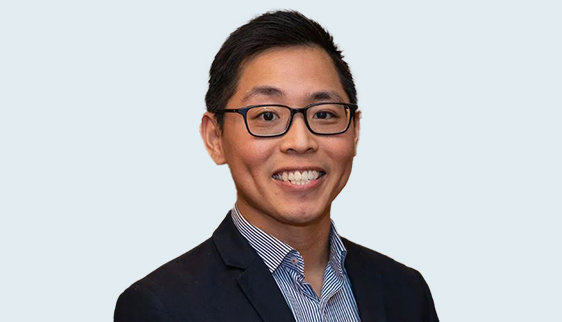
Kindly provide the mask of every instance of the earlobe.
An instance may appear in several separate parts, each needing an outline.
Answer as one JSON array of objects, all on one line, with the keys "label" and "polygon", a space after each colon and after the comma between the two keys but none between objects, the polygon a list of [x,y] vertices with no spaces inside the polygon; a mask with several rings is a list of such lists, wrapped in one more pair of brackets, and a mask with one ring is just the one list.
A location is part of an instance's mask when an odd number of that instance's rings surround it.
[{"label": "earlobe", "polygon": [[202,118],[200,128],[200,134],[203,140],[206,149],[209,154],[213,160],[217,165],[221,165],[227,163],[225,158],[221,140],[222,136],[221,130],[218,123],[215,115],[209,112],[205,112]]}]

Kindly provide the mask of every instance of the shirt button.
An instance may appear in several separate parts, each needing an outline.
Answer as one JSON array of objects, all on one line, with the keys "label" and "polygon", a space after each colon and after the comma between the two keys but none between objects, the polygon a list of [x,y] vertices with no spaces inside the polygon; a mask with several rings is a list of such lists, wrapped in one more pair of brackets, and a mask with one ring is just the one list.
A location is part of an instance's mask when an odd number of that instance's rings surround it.
[{"label": "shirt button", "polygon": [[294,265],[297,265],[298,263],[298,259],[294,257],[293,258],[292,256],[291,261]]}]

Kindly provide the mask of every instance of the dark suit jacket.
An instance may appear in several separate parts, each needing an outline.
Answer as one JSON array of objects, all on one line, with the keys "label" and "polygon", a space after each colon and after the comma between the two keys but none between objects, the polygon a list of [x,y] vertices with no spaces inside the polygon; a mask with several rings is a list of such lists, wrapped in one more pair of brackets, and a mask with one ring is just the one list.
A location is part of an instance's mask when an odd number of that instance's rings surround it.
[{"label": "dark suit jacket", "polygon": [[[114,322],[153,322],[206,321],[281,322],[294,321],[294,317],[274,279],[262,260],[235,227],[229,214],[210,238],[192,250],[162,266],[124,291],[118,299],[114,315]],[[392,322],[396,321],[427,322],[438,321],[430,291],[420,273],[376,252],[343,239],[348,252],[345,263],[362,321]]]}]

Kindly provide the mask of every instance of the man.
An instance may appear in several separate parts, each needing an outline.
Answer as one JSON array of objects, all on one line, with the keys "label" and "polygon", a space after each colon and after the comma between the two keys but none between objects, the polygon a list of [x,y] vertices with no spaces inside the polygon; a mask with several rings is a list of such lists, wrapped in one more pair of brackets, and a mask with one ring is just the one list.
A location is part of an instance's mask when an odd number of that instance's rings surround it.
[{"label": "man", "polygon": [[164,265],[130,287],[119,297],[115,312],[115,322],[150,321],[438,321],[429,290],[420,273],[380,254],[339,237],[330,219],[330,205],[345,185],[350,175],[359,137],[360,112],[357,108],[356,90],[348,67],[330,35],[315,22],[296,12],[279,11],[262,15],[232,33],[216,56],[210,70],[209,90],[206,97],[207,111],[201,121],[201,134],[208,152],[216,164],[228,164],[237,190],[236,204],[210,239],[194,249]]}]

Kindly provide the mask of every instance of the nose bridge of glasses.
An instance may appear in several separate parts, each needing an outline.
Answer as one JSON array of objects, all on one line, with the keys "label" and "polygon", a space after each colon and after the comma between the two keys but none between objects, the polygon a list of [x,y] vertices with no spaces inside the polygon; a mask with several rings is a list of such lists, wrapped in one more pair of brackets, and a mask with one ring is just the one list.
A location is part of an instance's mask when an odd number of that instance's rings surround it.
[{"label": "nose bridge of glasses", "polygon": [[[291,112],[289,123],[288,125],[289,127],[293,127],[293,122],[294,124],[297,119],[301,120],[298,122],[302,121],[302,126],[305,126],[308,130],[310,129],[308,123],[307,117],[307,113],[308,107],[303,107],[305,108],[289,108]],[[301,113],[301,116],[296,115]],[[291,129],[289,128],[286,130],[288,131]]]},{"label": "nose bridge of glasses", "polygon": [[294,119],[294,117],[298,114],[302,114],[302,118],[305,119],[306,119],[307,114],[306,116],[307,110],[308,108],[304,107],[306,108],[290,108],[291,112],[291,118]]},{"label": "nose bridge of glasses", "polygon": [[[314,151],[317,147],[317,141],[316,137],[310,128],[303,109],[296,109],[291,112],[292,119],[283,135],[282,144],[282,149],[288,151],[290,150],[298,152]],[[296,115],[301,114],[303,115]]]}]

